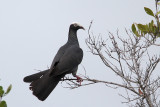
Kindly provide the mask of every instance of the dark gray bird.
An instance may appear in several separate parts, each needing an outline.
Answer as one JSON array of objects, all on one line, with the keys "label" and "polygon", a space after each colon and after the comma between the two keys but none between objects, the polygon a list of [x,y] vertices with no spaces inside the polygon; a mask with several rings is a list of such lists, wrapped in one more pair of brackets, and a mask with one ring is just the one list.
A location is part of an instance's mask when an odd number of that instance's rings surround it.
[{"label": "dark gray bird", "polygon": [[51,65],[50,69],[27,76],[24,78],[24,82],[28,82],[32,84],[30,84],[30,88],[33,92],[33,96],[34,94],[39,100],[44,101],[49,95],[56,86],[61,79],[62,78],[67,74],[72,73],[74,77],[76,77],[79,82],[81,82],[81,78],[76,75],[77,69],[78,69],[78,65],[81,63],[83,56],[83,52],[81,48],[80,49],[79,44],[77,36],[77,30],[80,29],[84,29],[82,26],[77,23],[72,23],[74,24],[71,24],[69,29],[68,40],[66,44],[61,47],[60,48],[57,53]]}]

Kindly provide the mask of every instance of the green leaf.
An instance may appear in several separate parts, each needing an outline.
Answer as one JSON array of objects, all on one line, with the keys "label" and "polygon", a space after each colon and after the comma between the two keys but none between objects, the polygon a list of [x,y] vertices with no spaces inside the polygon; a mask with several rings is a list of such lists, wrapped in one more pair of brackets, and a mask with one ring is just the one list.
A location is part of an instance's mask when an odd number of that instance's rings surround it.
[{"label": "green leaf", "polygon": [[140,36],[136,29],[135,24],[132,24],[132,31],[137,37],[141,37]]},{"label": "green leaf", "polygon": [[145,27],[145,29],[148,33],[149,31],[149,24],[146,24]]},{"label": "green leaf", "polygon": [[155,14],[158,15],[160,14],[160,11],[159,11]]},{"label": "green leaf", "polygon": [[0,86],[0,96],[3,96],[4,92],[3,88],[4,87]]},{"label": "green leaf", "polygon": [[137,25],[138,29],[142,31],[147,31],[146,25],[138,24]]},{"label": "green leaf", "polygon": [[140,37],[140,35],[137,30],[136,32],[135,30],[134,34],[138,37]]},{"label": "green leaf", "polygon": [[151,24],[154,25],[154,21],[152,19]]},{"label": "green leaf", "polygon": [[7,89],[6,93],[4,94],[8,94],[10,91],[12,87],[12,85],[10,85]]},{"label": "green leaf", "polygon": [[4,89],[2,88],[4,87],[0,86],[0,90]]},{"label": "green leaf", "polygon": [[132,32],[135,33],[136,31],[136,29],[135,24],[132,24]]},{"label": "green leaf", "polygon": [[149,32],[152,32],[153,31],[154,21],[152,20],[149,24]]},{"label": "green leaf", "polygon": [[3,101],[0,103],[0,107],[7,107],[7,105],[5,101]]},{"label": "green leaf", "polygon": [[150,15],[154,17],[154,14],[152,10],[146,7],[144,7],[145,12],[149,15]]},{"label": "green leaf", "polygon": [[149,29],[151,29],[154,23],[153,20],[149,23]]},{"label": "green leaf", "polygon": [[154,24],[152,27],[152,34],[153,32],[155,36],[156,34],[156,26]]}]

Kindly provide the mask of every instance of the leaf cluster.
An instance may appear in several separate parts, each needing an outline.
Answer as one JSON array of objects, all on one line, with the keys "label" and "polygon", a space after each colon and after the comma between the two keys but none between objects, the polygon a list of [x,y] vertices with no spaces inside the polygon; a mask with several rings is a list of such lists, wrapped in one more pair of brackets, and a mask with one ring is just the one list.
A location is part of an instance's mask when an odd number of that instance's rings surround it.
[{"label": "leaf cluster", "polygon": [[132,31],[135,35],[139,37],[141,36],[145,36],[147,34],[151,35],[154,39],[155,38],[160,37],[160,30],[159,26],[160,28],[159,16],[160,18],[159,14],[160,16],[160,11],[158,9],[158,5],[159,7],[160,3],[158,3],[158,1],[157,0],[156,7],[156,13],[154,14],[152,10],[150,8],[144,7],[145,12],[149,15],[153,17],[155,20],[157,22],[154,22],[154,20],[151,20],[149,23],[145,24],[140,24],[142,23],[136,24],[137,23],[132,24],[132,28],[131,26]]},{"label": "leaf cluster", "polygon": [[1,101],[2,97],[6,96],[11,90],[12,86],[13,85],[9,85],[9,86],[5,92],[2,86],[0,86],[0,107],[7,107],[6,101],[2,100],[4,101]]}]

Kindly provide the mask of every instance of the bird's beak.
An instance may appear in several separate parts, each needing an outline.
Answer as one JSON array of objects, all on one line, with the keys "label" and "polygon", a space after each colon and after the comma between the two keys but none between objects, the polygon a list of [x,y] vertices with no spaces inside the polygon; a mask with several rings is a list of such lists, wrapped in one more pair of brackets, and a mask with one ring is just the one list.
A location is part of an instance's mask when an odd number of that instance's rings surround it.
[{"label": "bird's beak", "polygon": [[83,26],[80,26],[80,29],[86,30],[85,29]]}]

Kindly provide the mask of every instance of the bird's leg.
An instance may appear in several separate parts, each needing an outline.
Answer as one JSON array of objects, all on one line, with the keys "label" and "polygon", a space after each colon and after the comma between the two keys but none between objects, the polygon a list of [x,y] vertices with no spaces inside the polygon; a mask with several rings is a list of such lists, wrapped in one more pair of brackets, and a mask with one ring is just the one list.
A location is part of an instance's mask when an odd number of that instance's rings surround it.
[{"label": "bird's leg", "polygon": [[82,81],[83,83],[83,79],[80,77],[76,75],[77,81],[78,82],[80,83],[80,86]]}]

